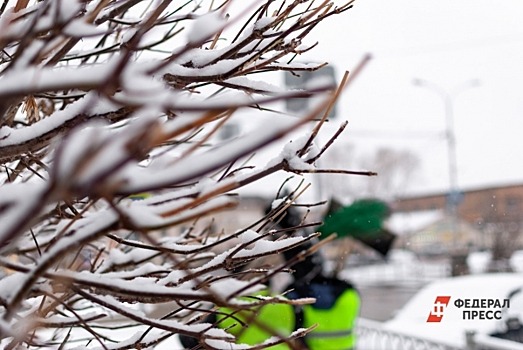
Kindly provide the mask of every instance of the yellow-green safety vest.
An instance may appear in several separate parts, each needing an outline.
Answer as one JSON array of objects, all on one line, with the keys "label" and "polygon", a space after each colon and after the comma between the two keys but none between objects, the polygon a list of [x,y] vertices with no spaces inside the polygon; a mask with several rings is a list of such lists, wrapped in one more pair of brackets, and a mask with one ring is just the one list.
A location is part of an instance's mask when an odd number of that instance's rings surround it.
[{"label": "yellow-green safety vest", "polygon": [[[274,335],[278,335],[284,338],[288,337],[294,330],[295,320],[295,313],[292,305],[277,303],[273,303],[262,306],[256,310],[256,315],[252,315],[251,311],[242,311],[234,314],[234,317],[227,317],[227,315],[217,315],[217,319],[221,328],[226,330],[237,337],[236,344],[244,344],[253,345],[260,344]],[[282,343],[266,348],[272,350],[287,350],[291,349],[287,344]],[[231,314],[232,310],[223,307],[224,314]],[[251,318],[255,317],[256,323],[248,323]],[[247,323],[247,327],[242,326],[237,319],[241,320],[243,323]],[[258,326],[257,323],[261,324],[263,327]]]},{"label": "yellow-green safety vest", "polygon": [[[349,350],[355,347],[356,338],[354,332],[355,321],[359,313],[360,303],[360,296],[353,288],[341,293],[332,308],[326,309],[316,308],[312,305],[304,305],[302,310],[303,314],[303,324],[299,327],[309,327],[316,325],[315,329],[306,336],[304,340],[309,350]],[[235,318],[239,319],[244,323],[249,323],[249,319],[253,316],[250,311],[237,312],[232,318],[219,314],[217,318],[221,327],[237,337],[237,343],[252,345],[260,344],[275,334],[285,337],[289,336],[296,328],[296,315],[293,305],[275,303],[262,306],[255,313],[256,322],[262,324],[263,328],[252,322],[244,328]],[[287,344],[283,343],[266,348],[272,350],[289,350],[290,348]],[[224,314],[230,314],[232,310],[223,308]],[[264,330],[265,327],[271,331]]]},{"label": "yellow-green safety vest", "polygon": [[332,308],[326,309],[315,308],[314,305],[307,305],[303,306],[303,327],[309,327],[317,325],[313,331],[306,335],[305,340],[309,350],[347,350],[355,348],[356,338],[354,332],[355,321],[359,313],[360,303],[360,298],[358,293],[354,289],[350,289],[340,294]]}]

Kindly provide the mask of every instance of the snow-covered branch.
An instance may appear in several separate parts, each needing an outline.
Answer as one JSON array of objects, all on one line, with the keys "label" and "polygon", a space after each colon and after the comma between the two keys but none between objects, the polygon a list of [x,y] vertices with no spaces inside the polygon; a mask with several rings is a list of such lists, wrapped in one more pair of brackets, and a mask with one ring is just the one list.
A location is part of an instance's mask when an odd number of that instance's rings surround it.
[{"label": "snow-covered branch", "polygon": [[[302,245],[316,236],[288,237],[285,231],[271,231],[271,214],[260,214],[251,224],[231,231],[203,219],[217,217],[226,210],[236,210],[241,198],[235,191],[277,171],[300,173],[317,171],[314,164],[331,142],[322,149],[315,145],[317,132],[314,121],[326,119],[325,111],[335,102],[344,86],[317,86],[308,90],[289,90],[266,78],[268,72],[284,70],[297,73],[319,69],[327,63],[305,64],[294,60],[315,47],[317,43],[307,43],[307,36],[323,19],[346,12],[353,2],[265,0],[246,5],[242,0],[176,2],[165,0],[5,0],[0,6],[0,237],[0,346],[7,349],[48,347],[117,349],[142,348],[169,340],[174,333],[196,337],[206,349],[236,348],[234,337],[213,323],[196,322],[225,307],[231,310],[248,310],[270,303],[303,303],[311,300],[290,301],[280,296],[244,299],[264,289],[267,280],[311,252],[305,251],[290,262],[282,262],[265,269],[253,269],[245,265]],[[299,116],[272,115],[275,121],[224,142],[215,136],[232,117],[248,111],[252,120],[290,97],[322,97],[324,102]],[[311,134],[289,143],[268,165],[243,164],[251,154],[276,141],[286,140],[291,132],[308,124]],[[275,336],[264,343],[240,348],[260,349],[304,335],[308,330],[299,330],[287,339]],[[134,326],[136,335],[120,337],[116,329]]]}]

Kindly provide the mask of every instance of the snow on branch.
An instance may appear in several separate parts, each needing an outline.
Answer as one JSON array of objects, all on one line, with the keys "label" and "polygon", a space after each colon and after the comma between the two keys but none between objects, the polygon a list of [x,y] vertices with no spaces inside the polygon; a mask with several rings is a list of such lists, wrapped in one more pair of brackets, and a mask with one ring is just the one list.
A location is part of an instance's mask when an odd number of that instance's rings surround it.
[{"label": "snow on branch", "polygon": [[[291,261],[274,263],[261,269],[255,266],[262,259],[274,257],[314,239],[315,233],[293,237],[284,230],[272,230],[272,217],[261,212],[246,224],[226,225],[223,219],[230,210],[239,219],[243,197],[236,191],[276,172],[305,173],[330,169],[315,169],[315,162],[345,126],[322,148],[316,144],[316,135],[348,79],[337,86],[326,85],[291,91],[273,82],[267,73],[279,71],[315,71],[327,63],[304,64],[294,62],[317,45],[306,38],[319,22],[349,10],[353,1],[268,0],[247,4],[240,0],[174,2],[169,0],[5,0],[0,7],[0,230],[0,346],[6,349],[27,348],[68,348],[119,349],[142,348],[173,340],[178,333],[194,337],[207,349],[261,349],[305,335],[308,330],[300,330],[285,338],[277,335],[256,346],[235,345],[235,338],[217,324],[202,322],[208,315],[226,310],[249,310],[270,303],[308,303],[312,300],[288,300],[278,295],[245,299],[265,289],[272,275],[283,272],[312,251],[304,251]],[[248,113],[251,123],[270,114],[274,121],[222,141],[218,135],[232,119]],[[323,102],[298,116],[266,112],[278,109],[278,103],[294,97],[319,97]],[[267,164],[249,163],[249,157],[270,143],[288,141],[280,154]],[[305,125],[312,130],[304,138],[290,142],[288,134]]]}]

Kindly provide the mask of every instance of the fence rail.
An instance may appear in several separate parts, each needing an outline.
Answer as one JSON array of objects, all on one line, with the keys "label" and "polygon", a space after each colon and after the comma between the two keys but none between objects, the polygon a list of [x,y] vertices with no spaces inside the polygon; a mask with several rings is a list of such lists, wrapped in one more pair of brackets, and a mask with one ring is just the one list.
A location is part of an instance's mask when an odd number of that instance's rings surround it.
[{"label": "fence rail", "polygon": [[357,341],[356,350],[462,350],[462,349],[439,343],[425,339],[411,336],[389,330],[384,328],[382,323],[362,318],[360,318],[356,327]]}]

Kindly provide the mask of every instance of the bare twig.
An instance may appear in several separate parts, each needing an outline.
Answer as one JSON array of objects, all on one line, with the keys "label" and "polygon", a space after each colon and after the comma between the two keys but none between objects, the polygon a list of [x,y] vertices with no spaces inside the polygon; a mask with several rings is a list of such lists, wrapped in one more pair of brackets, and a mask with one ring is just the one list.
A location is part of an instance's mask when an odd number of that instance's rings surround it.
[{"label": "bare twig", "polygon": [[[233,0],[207,1],[138,0],[54,1],[4,0],[0,8],[0,171],[0,263],[14,289],[0,291],[1,325],[13,323],[15,332],[0,326],[0,338],[10,348],[66,347],[95,345],[104,348],[124,349],[152,347],[176,333],[196,337],[203,348],[216,349],[212,341],[234,342],[215,330],[220,324],[197,325],[205,315],[214,313],[234,318],[243,311],[251,324],[278,337],[263,345],[252,345],[251,350],[284,343],[293,348],[294,339],[307,333],[304,329],[286,337],[251,317],[249,311],[271,303],[304,304],[311,300],[289,300],[276,296],[257,298],[249,294],[277,273],[290,271],[290,267],[318,249],[315,245],[290,261],[260,268],[258,259],[283,253],[315,238],[317,233],[298,239],[287,239],[293,230],[317,227],[307,216],[296,228],[272,231],[285,210],[310,186],[303,182],[296,186],[283,206],[266,215],[255,215],[245,223],[226,226],[222,212],[231,211],[238,220],[244,196],[237,190],[279,171],[295,174],[314,172],[373,176],[372,172],[314,168],[314,164],[341,134],[344,123],[316,155],[308,152],[327,115],[350,80],[346,75],[339,86],[322,86],[302,91],[280,89],[264,83],[267,71],[315,72],[327,63],[304,65],[292,63],[293,57],[305,55],[317,45],[304,48],[302,43],[321,21],[350,9],[352,0],[335,5],[332,1],[264,0],[227,19]],[[308,142],[292,155],[286,154],[261,168],[252,156],[263,148],[314,122]],[[214,138],[227,122],[234,122],[238,114],[248,115],[248,122],[257,122],[257,115],[270,113],[280,119],[217,145]],[[293,97],[308,98],[329,92],[323,103],[297,117],[289,118],[276,103]],[[119,327],[142,325],[143,333],[125,343],[114,338],[110,327],[100,328],[101,316],[118,317]],[[169,302],[170,307],[159,317],[132,310],[127,303],[139,304],[142,310]],[[203,15],[213,12],[228,20],[202,24]],[[70,329],[66,332],[40,332],[39,328]],[[83,329],[84,336],[78,337],[75,327]],[[247,297],[250,303],[238,302],[238,297]],[[248,262],[248,270],[237,271]],[[362,69],[357,66],[350,79]],[[184,35],[193,24],[194,31]]]}]

